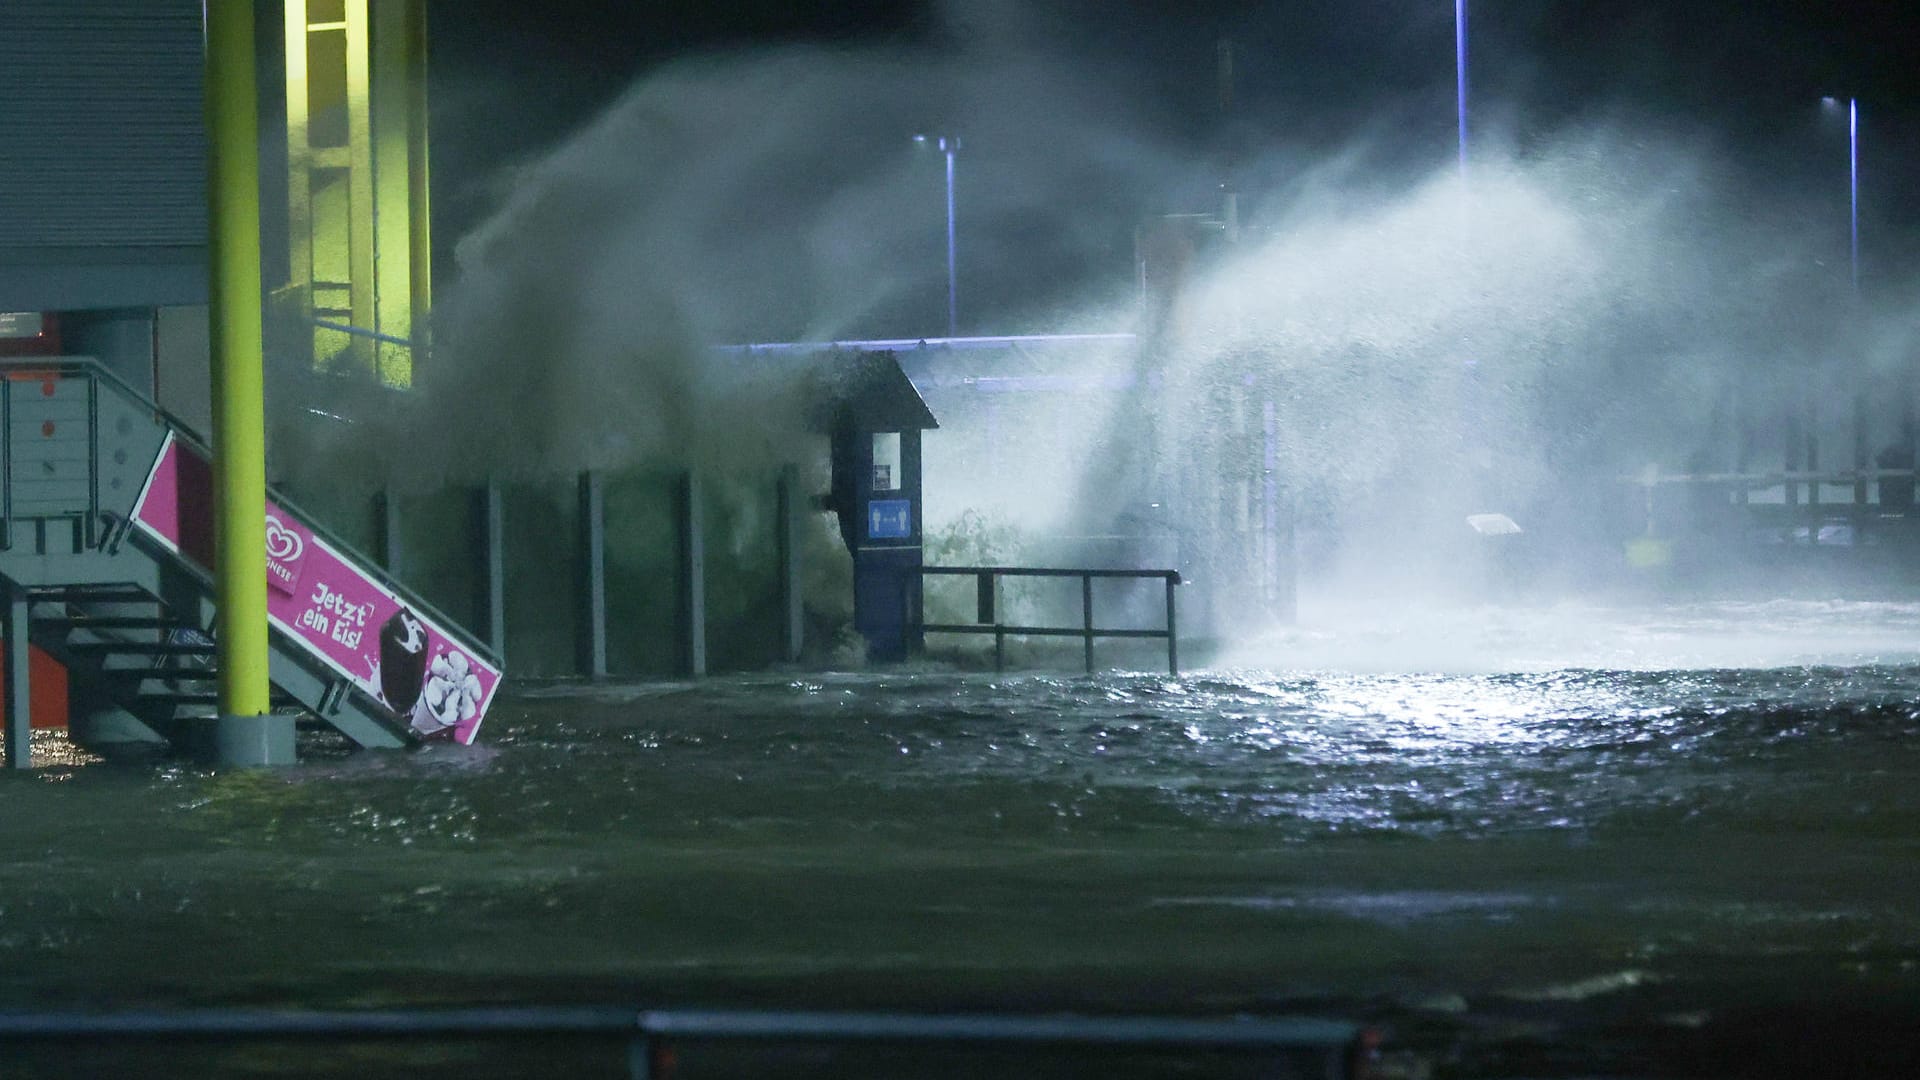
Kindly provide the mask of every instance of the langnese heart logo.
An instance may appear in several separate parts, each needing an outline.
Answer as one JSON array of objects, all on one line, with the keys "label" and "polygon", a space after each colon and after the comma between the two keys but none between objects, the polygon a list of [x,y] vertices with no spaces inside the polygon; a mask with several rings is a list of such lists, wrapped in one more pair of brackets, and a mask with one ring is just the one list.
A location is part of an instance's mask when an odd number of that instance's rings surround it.
[{"label": "langnese heart logo", "polygon": [[304,552],[304,541],[298,532],[288,528],[276,517],[270,514],[266,517],[266,553],[269,558],[282,562],[296,562]]}]

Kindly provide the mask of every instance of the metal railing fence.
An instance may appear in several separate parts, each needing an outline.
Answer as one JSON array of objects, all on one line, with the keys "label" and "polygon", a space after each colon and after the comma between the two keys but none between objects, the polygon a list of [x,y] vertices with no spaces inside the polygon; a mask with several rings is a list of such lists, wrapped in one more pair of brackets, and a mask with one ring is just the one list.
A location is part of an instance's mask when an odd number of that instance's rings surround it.
[{"label": "metal railing fence", "polygon": [[[1102,638],[1166,639],[1169,674],[1179,675],[1176,588],[1182,581],[1177,570],[1147,569],[1079,569],[994,566],[969,567],[924,566],[917,569],[923,584],[926,576],[974,576],[978,585],[975,623],[930,623],[916,619],[909,624],[920,633],[992,634],[995,639],[995,671],[1005,670],[1005,641],[1008,636],[1080,637],[1083,642],[1085,671],[1094,672],[1094,639]],[[1080,578],[1083,620],[1079,627],[1007,625],[998,618],[998,581],[1004,577]],[[1165,629],[1139,628],[1097,628],[1094,624],[1092,584],[1095,578],[1162,579],[1165,585]]]},{"label": "metal railing fence", "polygon": [[805,1043],[969,1046],[982,1049],[1033,1048],[1263,1053],[1308,1060],[1315,1074],[1331,1079],[1364,1077],[1377,1045],[1377,1035],[1353,1023],[1309,1018],[1237,1017],[1229,1019],[805,1012],[731,1010],[647,1010],[587,1006],[308,1012],[238,1009],[161,1012],[78,1013],[70,1012],[0,1013],[0,1047],[25,1043],[60,1044],[325,1041],[507,1040],[558,1036],[625,1040],[628,1075],[636,1080],[656,1080],[673,1075],[677,1046],[695,1042]]}]

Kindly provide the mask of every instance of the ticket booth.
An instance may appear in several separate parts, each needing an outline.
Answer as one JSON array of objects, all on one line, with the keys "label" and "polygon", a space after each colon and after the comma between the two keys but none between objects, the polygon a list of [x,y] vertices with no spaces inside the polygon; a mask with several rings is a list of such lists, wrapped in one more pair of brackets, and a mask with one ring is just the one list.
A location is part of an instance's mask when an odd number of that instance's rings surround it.
[{"label": "ticket booth", "polygon": [[853,558],[854,622],[873,661],[898,661],[919,648],[921,635],[911,628],[920,621],[922,545],[921,433],[939,425],[891,352],[834,352],[822,357],[817,374],[818,423],[831,439],[832,486],[822,505],[837,515],[841,534]]}]

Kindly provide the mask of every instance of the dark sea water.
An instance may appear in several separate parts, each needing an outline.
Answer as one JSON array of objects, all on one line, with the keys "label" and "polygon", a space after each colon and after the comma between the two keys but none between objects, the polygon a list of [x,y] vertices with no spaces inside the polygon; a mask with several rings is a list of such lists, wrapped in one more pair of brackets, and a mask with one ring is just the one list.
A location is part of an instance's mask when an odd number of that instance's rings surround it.
[{"label": "dark sea water", "polygon": [[318,741],[292,770],[218,772],[176,763],[54,765],[0,782],[0,998],[7,1008],[605,1002],[668,1005],[1312,1014],[1380,1023],[1398,1075],[1920,1075],[1920,846],[1920,607],[1775,604],[1436,616],[1271,636],[1192,674],[784,673],[675,684],[527,687],[498,703],[478,746],[355,756]]}]

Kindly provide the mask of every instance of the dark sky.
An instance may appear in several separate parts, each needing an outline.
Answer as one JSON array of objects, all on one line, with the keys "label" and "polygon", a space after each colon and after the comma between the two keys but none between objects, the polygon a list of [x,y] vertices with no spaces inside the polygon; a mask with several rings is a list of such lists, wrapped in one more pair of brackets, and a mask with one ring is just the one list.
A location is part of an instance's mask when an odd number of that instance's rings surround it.
[{"label": "dark sky", "polygon": [[[1919,189],[1920,103],[1920,6],[1896,0],[1474,0],[1470,9],[1474,107],[1524,142],[1588,121],[1646,122],[1704,140],[1759,174],[1778,166],[1786,183],[1822,182],[1835,154],[1844,170],[1844,138],[1818,108],[1823,93],[1861,98],[1862,207],[1880,251],[1920,233],[1920,213],[1905,193]],[[1255,130],[1328,146],[1387,111],[1434,120],[1415,153],[1444,152],[1453,131],[1453,4],[1444,0],[982,0],[1022,14],[1022,24],[1047,50],[1123,72],[1207,155]],[[901,43],[934,50],[963,47],[942,7],[926,0],[654,0],[643,4],[572,0],[432,0],[430,7],[433,70],[436,208],[443,242],[464,231],[490,205],[490,180],[504,166],[535,154],[590,118],[636,80],[678,58],[780,43]],[[1214,44],[1225,35],[1236,44],[1238,114],[1224,127],[1214,107]]]},{"label": "dark sky", "polygon": [[[1727,119],[1758,131],[1786,123],[1796,104],[1823,93],[1856,94],[1881,115],[1913,116],[1920,94],[1920,7],[1897,0],[1472,0],[1473,82],[1487,93],[1515,94],[1523,105],[1550,117],[1598,100],[1628,100]],[[940,43],[945,19],[929,0],[872,0],[796,3],[791,0],[656,0],[649,2],[439,0],[432,6],[435,77],[455,87],[496,81],[542,99],[545,114],[562,122],[589,114],[650,68],[679,56],[763,43],[897,40]],[[1040,5],[998,0],[1010,7],[1044,7],[1058,14],[1046,24],[1061,51],[1099,50],[1117,53],[1174,92],[1209,98],[1208,60],[1214,39],[1229,34],[1240,44],[1244,90],[1257,101],[1263,89],[1313,88],[1352,104],[1451,79],[1453,6],[1446,0],[1054,0]],[[551,135],[551,128],[503,135]]]}]

